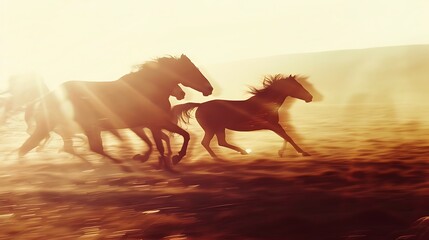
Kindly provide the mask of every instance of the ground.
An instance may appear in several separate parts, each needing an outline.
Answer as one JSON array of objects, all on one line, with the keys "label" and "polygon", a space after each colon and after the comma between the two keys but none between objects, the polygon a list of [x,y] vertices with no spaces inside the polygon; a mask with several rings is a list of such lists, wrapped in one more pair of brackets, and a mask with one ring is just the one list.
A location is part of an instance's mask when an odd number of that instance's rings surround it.
[{"label": "ground", "polygon": [[[252,149],[252,153],[244,156],[229,150],[214,148],[224,160],[212,160],[198,142],[203,133],[197,126],[190,129],[193,139],[188,156],[174,168],[176,172],[157,170],[154,166],[157,161],[156,151],[148,162],[142,163],[131,160],[132,155],[145,149],[137,139],[131,136],[128,142],[121,144],[110,136],[105,136],[105,145],[108,152],[123,161],[122,167],[90,152],[80,143],[77,149],[86,160],[57,151],[62,143],[55,138],[44,151],[39,152],[33,151],[24,158],[18,160],[14,151],[26,138],[25,128],[18,117],[9,121],[1,130],[0,150],[4,155],[0,165],[0,239],[244,239],[276,239],[280,240],[337,239],[381,240],[386,239],[429,239],[429,166],[428,162],[429,150],[429,126],[420,122],[410,121],[366,124],[322,121],[304,125],[297,130],[303,138],[298,138],[303,148],[312,153],[311,157],[298,156],[289,145],[284,158],[277,157],[277,151],[283,143],[271,132],[235,133],[230,140],[244,147]],[[180,137],[176,137],[174,147],[177,151]]]}]

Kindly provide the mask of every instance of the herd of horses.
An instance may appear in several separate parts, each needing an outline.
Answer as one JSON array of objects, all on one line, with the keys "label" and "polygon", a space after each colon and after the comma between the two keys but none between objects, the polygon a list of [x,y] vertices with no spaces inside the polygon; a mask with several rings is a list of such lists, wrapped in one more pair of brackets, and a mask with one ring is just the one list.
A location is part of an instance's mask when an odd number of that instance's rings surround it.
[{"label": "herd of horses", "polygon": [[[74,153],[73,138],[78,132],[85,135],[91,151],[113,159],[104,151],[101,132],[107,130],[122,140],[118,129],[130,129],[148,145],[149,150],[141,154],[137,154],[132,158],[142,161],[147,161],[153,150],[152,142],[144,131],[144,127],[150,130],[159,155],[159,164],[161,168],[171,168],[171,163],[178,164],[186,154],[190,137],[189,133],[178,125],[179,120],[188,123],[191,111],[196,108],[195,117],[205,134],[201,143],[213,158],[219,158],[209,146],[215,134],[219,145],[232,149],[242,154],[248,154],[245,150],[226,141],[225,129],[238,131],[271,130],[284,139],[283,152],[287,142],[291,144],[297,152],[305,156],[310,155],[296,144],[279,123],[279,109],[288,96],[311,103],[313,96],[301,85],[296,76],[273,75],[265,77],[261,89],[251,88],[251,98],[242,101],[214,100],[201,103],[185,103],[172,107],[168,97],[173,96],[180,101],[186,95],[179,85],[191,88],[205,96],[212,95],[213,87],[207,79],[187,56],[183,55],[179,57],[162,57],[138,66],[137,70],[127,74],[115,81],[105,82],[69,81],[62,84],[55,90],[49,91],[42,81],[33,81],[29,84],[13,80],[9,81],[9,89],[0,95],[8,94],[0,100],[3,107],[2,122],[19,110],[24,110],[29,136],[17,151],[21,157],[38,146],[42,146],[48,141],[51,131],[59,134],[63,140],[65,151]],[[180,151],[172,157],[169,137],[163,130],[182,136],[183,142]],[[166,153],[163,140],[168,148]]]}]

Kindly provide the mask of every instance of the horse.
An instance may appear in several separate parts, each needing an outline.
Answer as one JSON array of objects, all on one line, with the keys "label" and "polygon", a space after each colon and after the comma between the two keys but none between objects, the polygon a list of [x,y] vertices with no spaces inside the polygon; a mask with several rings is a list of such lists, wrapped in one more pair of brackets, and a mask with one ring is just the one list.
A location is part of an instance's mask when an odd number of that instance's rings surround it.
[{"label": "horse", "polygon": [[[162,57],[145,63],[139,66],[138,70],[127,74],[115,81],[104,82],[69,81],[60,85],[59,89],[46,95],[41,100],[41,110],[36,115],[36,127],[34,132],[21,146],[18,151],[19,156],[23,156],[32,149],[58,125],[66,123],[71,120],[75,121],[82,129],[88,140],[90,150],[107,157],[112,158],[104,151],[101,136],[101,131],[109,131],[109,129],[116,129],[129,128],[142,138],[141,129],[146,126],[152,131],[154,140],[160,155],[160,164],[167,162],[161,138],[162,129],[181,135],[184,141],[178,154],[172,158],[176,164],[185,156],[190,137],[188,133],[172,121],[171,106],[168,98],[174,87],[179,84],[193,89],[200,92],[205,96],[211,95],[213,90],[211,84],[186,55],[180,57]],[[66,99],[67,105],[61,102]]]},{"label": "horse", "polygon": [[[83,137],[77,134],[81,133],[81,129],[76,124],[70,123],[72,124],[68,126],[63,126],[59,128],[55,128],[53,131],[61,137],[63,141],[63,146],[62,150],[71,154],[75,154],[73,143],[73,138],[80,138],[81,140],[86,142],[86,139],[82,138]],[[35,117],[35,113],[40,110],[40,102],[37,101],[27,105],[24,116],[27,127],[27,132],[30,136],[33,133],[36,126]],[[153,150],[153,146],[151,142],[144,131],[142,131],[143,139],[150,149],[141,157],[137,154],[134,158],[142,158],[147,160]],[[176,85],[173,89],[170,95],[174,97],[178,100],[183,100],[186,94],[180,86]],[[162,139],[166,142],[168,153],[166,154],[170,155],[172,154],[169,136],[163,133],[161,135]],[[38,145],[38,151],[43,149],[50,140],[51,136],[50,134]],[[109,129],[109,132],[116,136],[119,140],[123,140],[123,139],[119,132],[114,129]],[[72,136],[68,136],[70,132],[74,132]],[[63,129],[65,127],[68,129]]]},{"label": "horse", "polygon": [[201,143],[213,158],[218,159],[218,157],[210,147],[211,139],[216,135],[220,146],[232,149],[242,154],[248,154],[245,150],[227,142],[225,138],[225,129],[237,131],[271,130],[293,146],[296,150],[304,156],[309,156],[310,154],[300,148],[294,141],[285,131],[279,123],[279,116],[278,111],[281,106],[287,97],[291,97],[303,100],[310,103],[314,97],[296,80],[296,76],[290,75],[286,77],[280,74],[272,76],[267,76],[262,80],[263,87],[259,89],[252,87],[250,92],[253,96],[245,100],[213,100],[201,103],[187,103],[174,106],[172,110],[176,118],[181,120],[186,123],[189,123],[190,113],[196,107],[195,117],[199,124],[203,129],[205,134]]},{"label": "horse", "polygon": [[0,93],[3,96],[0,102],[0,107],[4,107],[0,122],[2,123],[6,122],[7,119],[15,114],[24,110],[26,105],[48,93],[49,89],[41,77],[35,75],[27,74],[19,74],[11,76],[8,80],[8,85],[6,90]]}]

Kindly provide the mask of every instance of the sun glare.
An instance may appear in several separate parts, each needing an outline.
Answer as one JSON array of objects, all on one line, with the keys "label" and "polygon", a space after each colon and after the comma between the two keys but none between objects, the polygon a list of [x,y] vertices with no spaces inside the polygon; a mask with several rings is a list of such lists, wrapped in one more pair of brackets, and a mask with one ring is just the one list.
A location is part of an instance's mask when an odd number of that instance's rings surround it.
[{"label": "sun glare", "polygon": [[[429,41],[425,25],[413,22],[428,22],[427,15],[424,11],[428,5],[415,6],[407,2],[378,1],[377,3],[363,4],[359,2],[331,0],[322,4],[316,1],[310,2],[283,1],[272,4],[268,2],[230,1],[217,1],[217,5],[206,1],[196,2],[192,1],[170,2],[167,8],[163,2],[153,1],[46,1],[25,1],[25,9],[21,1],[2,0],[0,10],[0,48],[1,78],[5,78],[19,69],[29,69],[44,76],[49,85],[75,79],[108,81],[116,79],[118,75],[127,73],[130,66],[162,55],[187,53],[198,62],[205,64],[280,54],[400,44],[420,43]],[[406,18],[397,18],[402,12],[413,12]],[[334,6],[340,14],[332,17],[331,10]],[[375,31],[375,27],[384,30],[381,32]],[[345,32],[338,38],[338,31]],[[368,21],[376,24],[367,25]],[[385,5],[390,6],[387,12]]]}]

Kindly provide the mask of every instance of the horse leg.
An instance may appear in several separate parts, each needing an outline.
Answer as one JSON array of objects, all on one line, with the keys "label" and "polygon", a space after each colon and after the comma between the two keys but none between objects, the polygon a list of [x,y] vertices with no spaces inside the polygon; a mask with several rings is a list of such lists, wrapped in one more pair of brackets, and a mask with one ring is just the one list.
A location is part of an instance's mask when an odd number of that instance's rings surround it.
[{"label": "horse leg", "polygon": [[69,153],[73,155],[75,155],[73,144],[73,134],[70,129],[66,128],[68,127],[61,126],[57,128],[53,131],[56,133],[62,138],[63,142],[63,148],[59,150],[59,152],[63,151]]},{"label": "horse leg", "polygon": [[168,135],[161,131],[161,134],[160,134],[162,141],[163,139],[166,144],[167,148],[167,156],[170,157],[171,157],[172,153],[171,147],[170,138]]},{"label": "horse leg", "polygon": [[270,130],[274,131],[277,134],[292,145],[298,153],[300,153],[304,156],[310,156],[310,154],[301,149],[292,139],[279,124],[275,124],[270,127]]},{"label": "horse leg", "polygon": [[161,130],[159,129],[151,129],[152,134],[158,151],[160,155],[159,158],[159,168],[161,168],[161,169],[165,167],[165,168],[170,169],[170,165],[168,159],[165,155],[164,150],[164,148],[161,137]]},{"label": "horse leg", "polygon": [[[26,133],[27,132],[30,136],[34,133],[35,126],[36,127],[31,120],[26,111],[25,114],[25,121],[27,125]],[[38,146],[36,150],[37,151],[42,151],[49,142],[51,139],[51,135],[49,134],[48,133],[47,137],[42,140]]]},{"label": "horse leg", "polygon": [[131,128],[131,130],[147,144],[149,148],[149,150],[142,155],[141,154],[137,154],[132,158],[135,160],[139,160],[142,162],[146,162],[149,158],[153,150],[153,146],[152,143],[142,128]]},{"label": "horse leg", "polygon": [[83,127],[85,133],[88,139],[89,146],[91,151],[95,152],[111,160],[116,164],[120,165],[120,167],[123,171],[128,172],[132,172],[132,169],[128,168],[127,166],[123,166],[121,160],[115,158],[104,152],[101,135],[101,131],[98,129],[91,128],[90,126],[85,126],[87,127]]},{"label": "horse leg", "polygon": [[210,143],[212,139],[214,136],[214,132],[212,130],[208,130],[204,129],[205,133],[205,134],[201,142],[201,143],[203,146],[208,152],[211,156],[212,158],[217,159],[218,159],[218,157],[210,147]]},{"label": "horse leg", "polygon": [[279,157],[283,157],[285,151],[287,146],[287,141],[284,141],[282,146],[280,150],[278,152]]},{"label": "horse leg", "polygon": [[[278,153],[279,157],[283,157],[287,147],[287,141],[284,141],[282,147],[279,149]],[[292,132],[290,131],[295,131],[295,127],[293,125],[289,124],[286,126],[286,130],[287,129],[290,134]],[[282,128],[284,129],[283,126]]]},{"label": "horse leg", "polygon": [[36,150],[37,151],[42,151],[50,141],[51,140],[51,136],[49,133],[46,138],[44,138],[42,142],[39,145]]},{"label": "horse leg", "polygon": [[225,131],[225,129],[223,129],[221,130],[216,132],[216,134],[218,142],[219,145],[224,147],[229,148],[236,151],[241,153],[242,155],[246,155],[248,154],[245,150],[241,148],[228,143],[226,140]]},{"label": "horse leg", "polygon": [[88,139],[89,146],[91,151],[95,152],[101,155],[106,156],[106,153],[104,152],[101,135],[101,131],[100,130],[89,127],[85,127],[84,130],[85,133]]},{"label": "horse leg", "polygon": [[61,149],[65,152],[70,153],[70,154],[75,155],[75,153],[73,143],[73,137],[70,136],[60,135],[62,137],[63,141],[63,149]]},{"label": "horse leg", "polygon": [[38,145],[43,139],[48,137],[49,135],[49,130],[47,124],[41,123],[37,125],[35,130],[33,134],[26,140],[20,148],[19,147],[18,153],[21,158],[23,156],[27,153],[34,148],[38,146]]},{"label": "horse leg", "polygon": [[173,164],[176,164],[180,162],[186,154],[188,145],[189,143],[190,137],[189,133],[180,127],[173,123],[169,122],[169,123],[162,127],[166,130],[171,132],[176,133],[182,136],[183,138],[183,143],[181,149],[178,153],[178,155],[173,156],[172,161],[173,159]]}]

